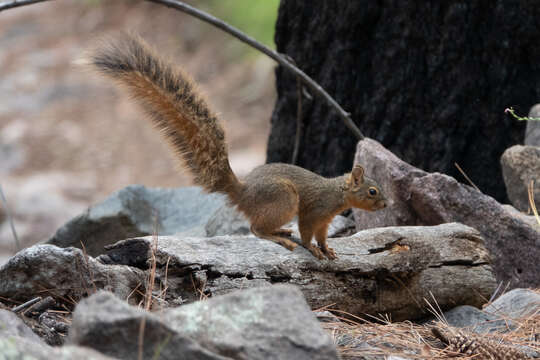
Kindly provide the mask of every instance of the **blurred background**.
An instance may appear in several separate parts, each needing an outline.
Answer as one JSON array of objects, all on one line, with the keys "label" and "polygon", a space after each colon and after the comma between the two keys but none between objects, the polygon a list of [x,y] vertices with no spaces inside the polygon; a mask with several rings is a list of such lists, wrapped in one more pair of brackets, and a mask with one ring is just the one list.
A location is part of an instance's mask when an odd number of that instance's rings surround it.
[{"label": "blurred background", "polygon": [[[0,182],[15,224],[22,246],[45,240],[62,224],[94,203],[102,200],[109,194],[130,184],[141,184],[154,187],[173,187],[190,185],[190,175],[176,168],[174,159],[157,133],[130,99],[112,84],[73,63],[97,38],[123,30],[131,30],[140,34],[164,56],[181,65],[200,84],[200,88],[223,121],[228,139],[232,167],[240,176],[264,161],[272,108],[275,102],[274,63],[220,30],[180,12],[157,4],[130,0],[63,0],[22,7],[0,13]],[[273,48],[273,35],[279,0],[251,1],[200,0],[190,3],[226,21]],[[0,202],[0,253],[6,258],[16,251],[4,204]]]}]

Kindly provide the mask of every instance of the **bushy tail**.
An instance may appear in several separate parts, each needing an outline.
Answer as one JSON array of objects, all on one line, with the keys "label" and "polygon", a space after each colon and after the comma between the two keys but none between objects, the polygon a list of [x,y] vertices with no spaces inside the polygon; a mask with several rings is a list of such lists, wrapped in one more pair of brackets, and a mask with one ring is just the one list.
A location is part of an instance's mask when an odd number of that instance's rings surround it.
[{"label": "bushy tail", "polygon": [[216,115],[210,110],[206,102],[199,94],[189,76],[158,57],[139,37],[129,34],[123,34],[114,40],[110,41],[90,52],[86,60],[101,73],[117,81],[128,89],[130,93],[142,106],[154,124],[162,133],[184,164],[194,175],[194,182],[209,192],[219,192],[227,194],[232,202],[236,203],[243,186],[230,169],[223,129],[218,122]]}]

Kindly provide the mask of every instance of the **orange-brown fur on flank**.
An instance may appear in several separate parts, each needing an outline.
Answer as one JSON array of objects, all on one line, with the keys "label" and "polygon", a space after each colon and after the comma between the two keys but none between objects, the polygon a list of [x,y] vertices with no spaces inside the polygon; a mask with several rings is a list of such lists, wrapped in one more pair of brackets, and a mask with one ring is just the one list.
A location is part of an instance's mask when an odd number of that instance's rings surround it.
[{"label": "orange-brown fur on flank", "polygon": [[[367,210],[376,210],[387,206],[378,184],[364,176],[363,167],[355,166],[350,173],[337,178],[328,179],[300,167],[286,164],[268,164],[256,167],[241,183],[230,168],[223,130],[218,121],[187,75],[161,59],[138,37],[124,34],[118,38],[91,52],[88,60],[97,70],[126,87],[150,117],[186,166],[195,175],[195,182],[209,192],[220,192],[227,195],[232,203],[250,219],[252,233],[258,236],[275,242],[293,251],[297,244],[287,238],[291,231],[280,228],[297,216],[303,245],[317,258],[322,259],[324,255],[331,259],[336,258],[335,252],[326,243],[328,225],[335,216],[348,208],[355,207]],[[312,246],[311,240],[314,235],[319,247]]]}]

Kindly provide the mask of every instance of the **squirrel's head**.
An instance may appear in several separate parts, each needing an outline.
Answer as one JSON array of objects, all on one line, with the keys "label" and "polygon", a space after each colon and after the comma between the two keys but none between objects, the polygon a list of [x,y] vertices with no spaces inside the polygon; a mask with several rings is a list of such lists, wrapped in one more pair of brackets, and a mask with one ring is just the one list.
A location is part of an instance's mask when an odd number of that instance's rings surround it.
[{"label": "squirrel's head", "polygon": [[350,205],[352,207],[358,208],[370,211],[375,211],[387,207],[387,201],[384,196],[380,187],[374,180],[364,176],[364,170],[362,166],[356,165],[352,169],[351,173],[346,175],[345,188],[346,193],[345,196],[346,200]]}]

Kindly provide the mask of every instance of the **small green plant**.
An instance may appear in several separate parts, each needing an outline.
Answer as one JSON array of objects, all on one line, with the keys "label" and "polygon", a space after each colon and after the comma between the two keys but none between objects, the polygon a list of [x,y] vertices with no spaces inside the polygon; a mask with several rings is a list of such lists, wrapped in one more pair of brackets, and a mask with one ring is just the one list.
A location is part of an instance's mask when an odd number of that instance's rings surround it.
[{"label": "small green plant", "polygon": [[505,113],[509,113],[511,115],[516,119],[520,121],[540,121],[540,118],[536,117],[522,117],[517,115],[512,107],[510,107],[505,109]]}]

